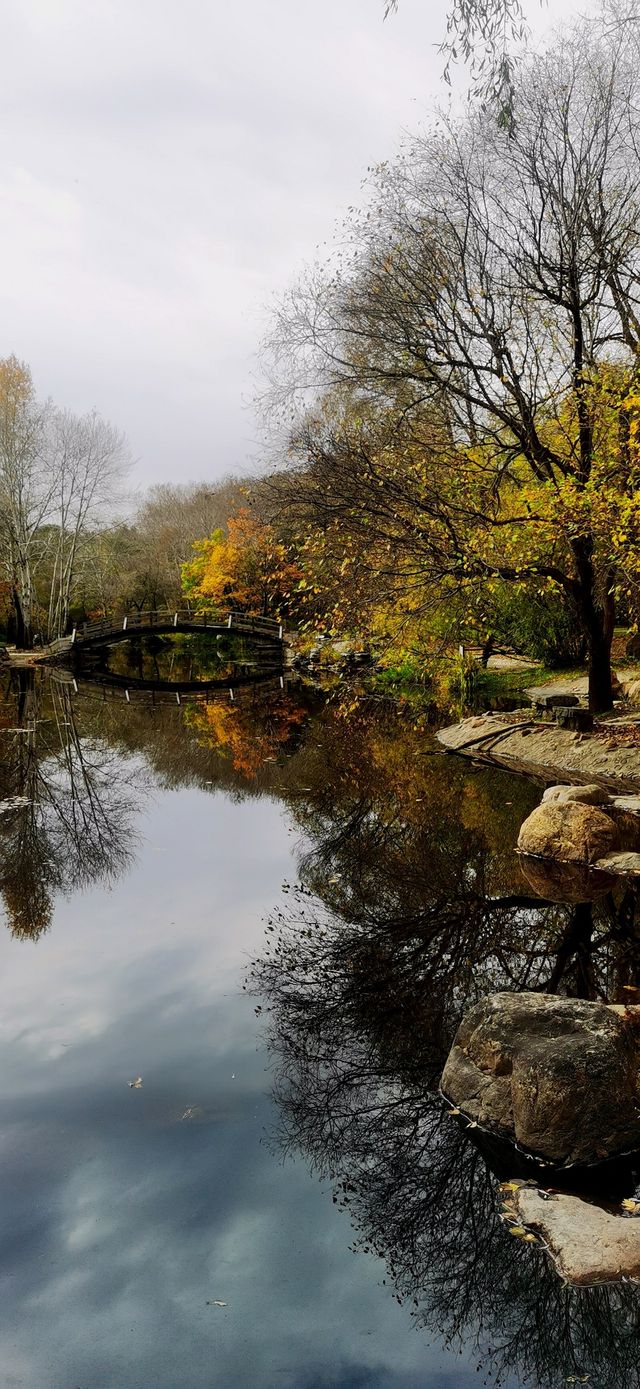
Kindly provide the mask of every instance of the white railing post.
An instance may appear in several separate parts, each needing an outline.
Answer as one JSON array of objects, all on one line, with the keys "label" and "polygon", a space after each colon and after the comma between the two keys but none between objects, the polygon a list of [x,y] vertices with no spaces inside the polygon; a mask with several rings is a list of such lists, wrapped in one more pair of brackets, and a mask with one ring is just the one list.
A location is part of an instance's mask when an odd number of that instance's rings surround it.
[{"label": "white railing post", "polygon": [[72,630],[71,638],[71,642],[72,646],[75,642],[76,638],[76,627],[74,626]]},{"label": "white railing post", "polygon": [[177,611],[174,615],[173,624],[174,628],[177,627],[178,619],[178,614]]},{"label": "white railing post", "polygon": [[122,629],[122,630],[126,630],[127,628],[128,618],[126,615],[123,620]]},{"label": "white railing post", "polygon": [[232,625],[232,619],[233,615],[234,614],[230,613],[228,619],[228,628],[231,629]]}]

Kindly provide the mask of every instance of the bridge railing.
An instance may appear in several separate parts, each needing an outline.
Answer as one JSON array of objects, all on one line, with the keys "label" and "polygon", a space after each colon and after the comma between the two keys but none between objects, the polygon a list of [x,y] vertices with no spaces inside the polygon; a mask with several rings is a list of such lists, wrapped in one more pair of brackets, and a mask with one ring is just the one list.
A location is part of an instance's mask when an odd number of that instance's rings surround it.
[{"label": "bridge railing", "polygon": [[213,628],[219,630],[225,626],[231,630],[272,637],[276,640],[283,640],[284,627],[278,620],[239,612],[230,612],[226,618],[214,617],[210,614],[200,614],[185,610],[156,609],[145,612],[130,612],[119,617],[100,619],[84,623],[73,629],[71,637],[64,640],[73,644],[93,639],[100,636],[132,631],[151,630],[155,627],[188,627],[195,631]]},{"label": "bridge railing", "polygon": [[228,616],[228,627],[232,629],[269,634],[281,640],[284,633],[283,624],[276,619],[260,616],[255,616],[239,612],[230,612]]}]

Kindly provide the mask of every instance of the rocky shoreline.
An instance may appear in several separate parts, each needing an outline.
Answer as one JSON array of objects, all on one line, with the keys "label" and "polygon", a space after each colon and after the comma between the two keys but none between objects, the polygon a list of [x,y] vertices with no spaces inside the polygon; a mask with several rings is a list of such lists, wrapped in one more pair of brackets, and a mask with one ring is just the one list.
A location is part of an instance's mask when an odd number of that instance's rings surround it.
[{"label": "rocky shoreline", "polygon": [[592,732],[580,732],[564,728],[538,718],[527,708],[509,714],[491,713],[469,717],[455,725],[439,730],[436,738],[446,750],[480,761],[502,765],[508,769],[528,773],[546,784],[566,779],[576,783],[596,781],[611,790],[635,792],[640,789],[640,724],[627,723],[624,718],[605,720],[596,724]]}]

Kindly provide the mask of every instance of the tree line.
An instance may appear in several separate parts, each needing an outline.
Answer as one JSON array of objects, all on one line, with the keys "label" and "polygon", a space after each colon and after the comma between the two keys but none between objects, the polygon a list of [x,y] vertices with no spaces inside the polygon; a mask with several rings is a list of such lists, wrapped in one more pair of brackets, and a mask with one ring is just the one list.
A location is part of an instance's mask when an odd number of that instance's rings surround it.
[{"label": "tree line", "polygon": [[129,451],[123,435],[95,412],[82,417],[37,398],[29,367],[12,356],[0,362],[0,630],[22,649],[66,634],[73,622],[130,611],[179,606],[183,600],[182,568],[197,540],[225,526],[245,498],[246,486],[240,478],[210,483],[162,484],[150,488],[141,498],[132,498],[126,490],[130,467]]},{"label": "tree line", "polygon": [[269,384],[263,403],[278,446],[273,474],[261,483],[259,515],[244,512],[229,537],[219,532],[205,540],[183,573],[193,601],[217,603],[225,596],[335,634],[355,630],[382,646],[426,661],[439,644],[503,636],[527,652],[560,661],[587,660],[591,709],[604,711],[612,706],[611,644],[616,621],[636,628],[639,612],[640,466],[640,129],[637,121],[640,32],[634,13],[607,2],[592,17],[562,31],[545,51],[527,56],[520,64],[508,123],[496,118],[495,105],[470,102],[462,117],[441,116],[430,129],[406,141],[398,157],[373,171],[365,208],[352,210],[337,250],[305,273],[280,304],[265,350]]}]

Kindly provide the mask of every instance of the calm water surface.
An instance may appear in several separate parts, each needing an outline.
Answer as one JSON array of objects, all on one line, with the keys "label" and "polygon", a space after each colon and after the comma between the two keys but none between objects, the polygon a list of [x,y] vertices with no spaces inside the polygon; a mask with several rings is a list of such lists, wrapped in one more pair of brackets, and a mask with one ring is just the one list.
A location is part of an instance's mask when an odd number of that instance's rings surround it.
[{"label": "calm water surface", "polygon": [[[636,1291],[568,1294],[536,1252],[508,1239],[496,1215],[496,1175],[433,1098],[443,1059],[463,1008],[493,987],[543,987],[557,965],[557,944],[574,920],[574,908],[541,903],[522,878],[511,848],[519,823],[540,793],[526,782],[437,756],[429,732],[377,705],[345,717],[313,691],[278,686],[178,704],[42,677],[4,682],[0,702],[0,886],[4,913],[0,965],[1,1385],[36,1389],[319,1388],[456,1389],[479,1383],[558,1385],[586,1371],[595,1385],[639,1383]],[[591,935],[587,955],[594,974],[612,970],[610,951]],[[585,958],[570,954],[560,986],[579,993]]]}]

